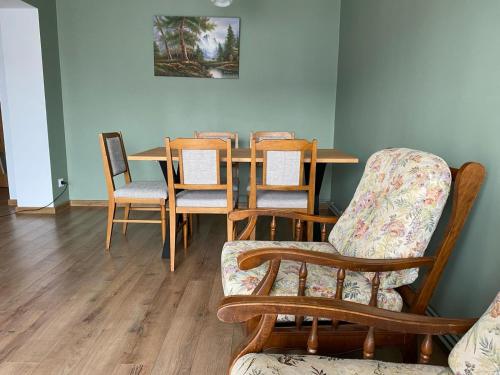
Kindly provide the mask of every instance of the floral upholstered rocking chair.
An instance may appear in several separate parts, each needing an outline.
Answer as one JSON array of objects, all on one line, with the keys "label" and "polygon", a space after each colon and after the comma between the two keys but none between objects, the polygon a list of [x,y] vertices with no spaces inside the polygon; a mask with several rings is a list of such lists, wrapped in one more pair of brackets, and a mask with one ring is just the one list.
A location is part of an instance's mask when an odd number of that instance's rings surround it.
[{"label": "floral upholstered rocking chair", "polygon": [[[481,186],[485,174],[484,167],[477,163],[466,163],[459,169],[450,168],[443,159],[430,153],[402,148],[382,150],[372,155],[367,162],[364,173],[351,202],[340,218],[316,216],[276,210],[245,210],[232,212],[229,218],[235,221],[248,219],[248,224],[236,241],[226,242],[221,255],[223,288],[226,296],[237,295],[306,296],[340,299],[400,312],[405,304],[410,313],[422,314],[425,310]],[[297,238],[301,239],[301,221],[321,223],[322,241],[326,240],[326,225],[334,224],[327,242],[269,241],[247,241],[254,228],[257,216],[273,216],[297,219]],[[363,342],[367,330],[334,321],[325,331],[322,340],[330,343],[340,351],[356,348]],[[453,192],[452,212],[441,244],[433,256],[423,256],[438,223],[452,188]],[[300,346],[308,340],[307,334],[299,333],[304,317],[281,314],[278,318],[279,323],[294,321],[297,333],[289,342],[290,347]],[[406,335],[383,333],[384,340],[392,344],[405,344],[411,341]],[[269,340],[270,346],[284,341],[279,336],[279,330],[291,330],[290,324],[281,324]],[[418,270],[422,267],[428,268],[417,292],[408,286],[418,278]],[[252,332],[258,323],[258,318],[247,323],[247,330]],[[349,340],[337,333],[343,330],[349,330]]]},{"label": "floral upholstered rocking chair", "polygon": [[[313,297],[288,297],[254,296],[226,297],[222,302],[218,311],[218,318],[227,323],[243,322],[257,316],[264,316],[258,328],[241,346],[233,355],[228,373],[232,375],[269,375],[332,374],[355,375],[369,374],[390,375],[414,375],[423,374],[446,375],[500,375],[500,292],[492,303],[477,322],[473,319],[450,319],[387,311],[350,302]],[[334,320],[340,320],[409,333],[424,335],[420,349],[419,364],[409,364],[385,362],[374,360],[375,342],[372,329],[368,331],[363,347],[363,355],[365,359],[341,359],[327,356],[286,354],[272,354],[262,353],[263,345],[269,337],[277,314],[301,314],[313,316],[315,321],[322,317]],[[455,346],[448,357],[448,367],[428,365],[432,352],[432,335],[448,334],[465,334]],[[308,332],[307,352],[314,355],[318,349],[317,325],[313,325]]]}]

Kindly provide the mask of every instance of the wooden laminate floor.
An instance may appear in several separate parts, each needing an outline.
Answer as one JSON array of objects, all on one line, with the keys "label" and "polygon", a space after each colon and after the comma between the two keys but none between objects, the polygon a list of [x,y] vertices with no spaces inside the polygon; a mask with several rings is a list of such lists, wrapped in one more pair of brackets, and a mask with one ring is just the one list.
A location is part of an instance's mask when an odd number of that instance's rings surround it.
[{"label": "wooden laminate floor", "polygon": [[187,258],[179,248],[176,273],[170,273],[166,262],[160,258],[161,251],[160,228],[155,225],[130,225],[126,238],[116,227],[110,254],[104,253],[105,210],[93,208],[71,208],[55,216],[20,215],[0,220],[0,374],[224,374],[233,343],[240,340],[239,328],[219,322],[216,317],[216,308],[222,296],[220,269],[220,250],[224,240],[225,225],[222,217],[204,217],[196,230]]},{"label": "wooden laminate floor", "polygon": [[106,209],[92,208],[68,208],[56,216],[23,214],[0,219],[0,374],[224,374],[232,349],[241,342],[242,334],[239,327],[219,322],[216,316],[216,307],[223,296],[220,271],[220,252],[225,236],[225,217],[201,215],[200,225],[195,225],[195,234],[186,256],[178,243],[176,273],[169,273],[167,262],[160,258],[161,249],[160,228],[156,225],[130,225],[127,237],[121,235],[121,228],[115,228],[111,253],[103,252]]}]

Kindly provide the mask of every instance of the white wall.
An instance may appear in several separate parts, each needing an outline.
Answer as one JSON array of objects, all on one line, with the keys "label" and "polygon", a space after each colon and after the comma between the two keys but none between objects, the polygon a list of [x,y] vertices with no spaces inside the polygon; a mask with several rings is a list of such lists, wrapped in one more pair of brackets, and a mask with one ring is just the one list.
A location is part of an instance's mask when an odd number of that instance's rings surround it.
[{"label": "white wall", "polygon": [[10,197],[17,200],[19,207],[41,207],[52,201],[53,197],[45,101],[44,82],[38,14],[37,9],[19,0],[0,0],[0,98],[6,143],[6,151]]}]

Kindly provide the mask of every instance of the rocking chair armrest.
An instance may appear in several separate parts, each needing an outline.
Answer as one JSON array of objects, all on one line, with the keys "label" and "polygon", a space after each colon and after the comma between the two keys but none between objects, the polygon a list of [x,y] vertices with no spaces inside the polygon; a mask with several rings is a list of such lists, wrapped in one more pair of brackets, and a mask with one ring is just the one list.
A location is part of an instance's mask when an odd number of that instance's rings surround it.
[{"label": "rocking chair armrest", "polygon": [[236,210],[232,211],[229,215],[229,219],[233,221],[239,221],[254,217],[263,216],[270,216],[286,218],[299,220],[308,222],[312,222],[326,224],[334,224],[338,221],[338,217],[332,216],[323,216],[307,214],[296,212],[274,209],[246,209],[244,210]]},{"label": "rocking chair armrest", "polygon": [[237,259],[240,270],[247,270],[255,268],[268,261],[275,260],[287,260],[332,267],[350,270],[360,272],[384,272],[393,271],[430,266],[435,263],[435,258],[431,256],[414,258],[384,259],[369,259],[343,256],[339,254],[335,254],[294,248],[261,248],[247,251],[239,255]]},{"label": "rocking chair armrest", "polygon": [[414,314],[390,311],[367,305],[341,300],[319,297],[287,296],[232,296],[224,298],[220,303],[217,314],[220,321],[231,323],[244,322],[261,315],[275,315],[279,314],[288,315],[308,316],[360,324],[386,330],[414,334],[440,335],[445,334],[464,334],[478,319],[456,319],[440,318]]}]

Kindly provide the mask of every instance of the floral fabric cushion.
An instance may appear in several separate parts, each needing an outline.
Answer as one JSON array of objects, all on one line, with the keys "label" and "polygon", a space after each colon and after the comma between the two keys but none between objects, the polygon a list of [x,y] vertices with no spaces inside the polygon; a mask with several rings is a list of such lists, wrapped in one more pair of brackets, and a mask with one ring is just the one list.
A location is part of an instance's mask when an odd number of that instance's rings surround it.
[{"label": "floral fabric cushion", "polygon": [[461,339],[453,349],[448,359],[449,365],[456,375],[477,375],[481,374],[496,375],[500,374],[500,291],[493,302],[488,309],[476,323]]},{"label": "floral fabric cushion", "polygon": [[[351,202],[329,235],[329,241],[342,255],[362,258],[381,259],[417,257],[423,256],[441,215],[449,193],[451,184],[451,175],[449,167],[441,158],[425,152],[402,148],[382,150],[374,154],[368,159],[364,173]],[[418,269],[381,274],[381,287],[392,288],[411,283],[418,277]],[[370,280],[372,275],[365,274]]]},{"label": "floral fabric cushion", "polygon": [[256,353],[252,353],[241,357],[234,365],[231,371],[231,375],[303,375],[307,374],[316,375],[338,374],[343,375],[357,375],[366,374],[389,375],[419,375],[423,374],[436,375],[451,375],[453,374],[449,368],[445,367],[425,365],[392,363],[372,360],[342,359],[330,357],[306,355],[268,354]]},{"label": "floral fabric cushion", "polygon": [[[332,253],[336,252],[331,244],[318,242],[268,241],[232,241],[224,244],[221,256],[222,281],[225,295],[250,295],[264,276],[268,267],[268,263],[247,271],[240,270],[237,263],[238,254],[258,248],[281,247],[287,247]],[[331,298],[335,297],[337,269],[309,264],[305,292],[305,296],[326,297]],[[297,295],[298,287],[300,263],[291,261],[282,261],[271,295]],[[371,295],[371,282],[360,273],[348,271],[344,282],[343,299],[368,305]],[[402,298],[394,289],[380,289],[378,295],[378,306],[382,308],[401,312],[402,306]],[[284,317],[280,316],[279,321],[293,320],[293,317]]]}]

